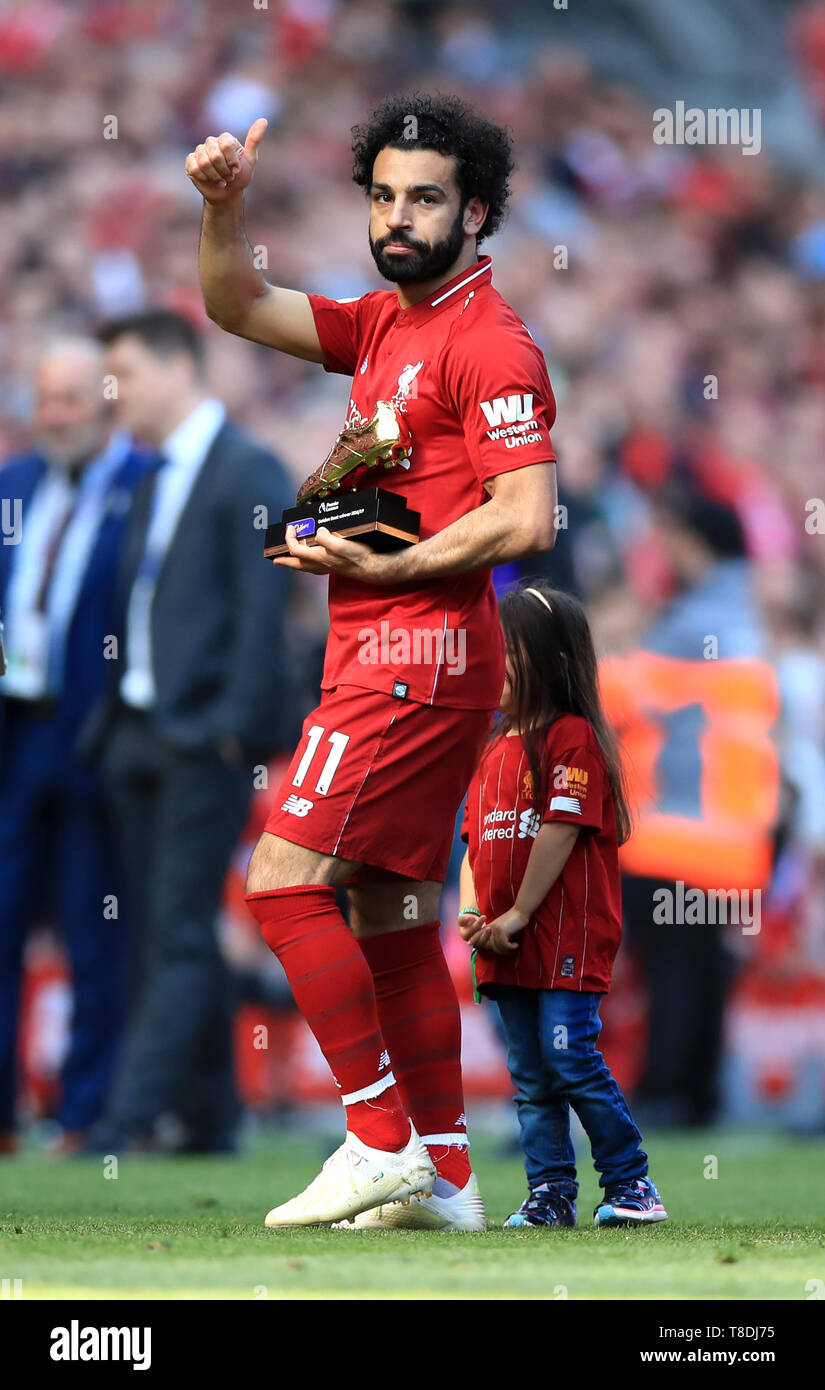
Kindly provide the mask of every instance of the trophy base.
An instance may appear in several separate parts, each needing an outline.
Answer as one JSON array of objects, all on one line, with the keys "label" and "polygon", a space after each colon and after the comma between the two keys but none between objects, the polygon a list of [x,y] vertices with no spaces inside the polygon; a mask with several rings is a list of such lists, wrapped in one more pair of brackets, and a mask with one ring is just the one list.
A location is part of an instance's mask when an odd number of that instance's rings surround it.
[{"label": "trophy base", "polygon": [[311,545],[316,544],[315,534],[321,525],[338,535],[357,540],[378,552],[390,552],[417,543],[419,539],[420,513],[408,508],[404,498],[393,492],[378,487],[359,491],[338,492],[323,499],[314,498],[301,505],[286,509],[280,522],[269,526],[265,535],[264,557],[269,559],[289,554],[285,528],[292,524],[296,529],[296,538]]}]

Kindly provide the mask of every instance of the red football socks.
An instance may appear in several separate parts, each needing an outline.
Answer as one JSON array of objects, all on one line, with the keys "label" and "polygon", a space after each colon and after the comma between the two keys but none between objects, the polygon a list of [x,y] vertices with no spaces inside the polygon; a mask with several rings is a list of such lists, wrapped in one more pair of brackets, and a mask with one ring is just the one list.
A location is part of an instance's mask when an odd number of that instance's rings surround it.
[{"label": "red football socks", "polygon": [[338,910],[332,886],[311,884],[247,894],[246,901],[261,927],[263,937],[283,966],[297,1004],[329,1064],[346,1109],[348,1130],[370,1147],[399,1152],[410,1139],[410,1125],[392,1071],[389,1052],[380,1027],[372,975],[359,946]]},{"label": "red football socks", "polygon": [[436,1166],[439,1178],[459,1189],[465,1185],[471,1174],[460,1062],[461,1028],[459,1004],[440,941],[438,921],[411,928],[361,938],[358,943],[372,971],[382,1033],[390,1051],[402,1099]]}]

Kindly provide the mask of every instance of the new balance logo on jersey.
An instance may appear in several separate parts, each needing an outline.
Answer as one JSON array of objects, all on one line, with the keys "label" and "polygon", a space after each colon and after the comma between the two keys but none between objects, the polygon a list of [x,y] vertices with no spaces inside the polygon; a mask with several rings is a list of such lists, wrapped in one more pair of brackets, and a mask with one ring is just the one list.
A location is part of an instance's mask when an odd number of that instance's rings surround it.
[{"label": "new balance logo on jersey", "polygon": [[291,813],[300,817],[305,817],[313,807],[314,803],[312,800],[298,796],[294,793],[289,795],[280,808],[283,812]]},{"label": "new balance logo on jersey", "polygon": [[518,838],[525,838],[529,836],[534,838],[537,834],[541,824],[541,820],[538,812],[533,809],[529,809],[522,812],[519,817],[519,821]]},{"label": "new balance logo on jersey", "polygon": [[361,414],[359,409],[354,401],[350,398],[347,415],[345,421],[345,429],[361,426],[367,424],[367,418]]},{"label": "new balance logo on jersey", "polygon": [[505,397],[495,398],[491,401],[480,401],[480,407],[491,429],[495,429],[503,424],[512,424],[531,420],[533,416],[533,394],[512,394]]}]

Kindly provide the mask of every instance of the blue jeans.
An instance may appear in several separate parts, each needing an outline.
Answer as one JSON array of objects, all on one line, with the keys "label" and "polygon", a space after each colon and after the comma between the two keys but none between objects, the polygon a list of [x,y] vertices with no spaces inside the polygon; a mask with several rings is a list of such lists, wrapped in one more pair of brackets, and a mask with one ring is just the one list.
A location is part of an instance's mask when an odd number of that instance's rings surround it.
[{"label": "blue jeans", "polygon": [[543,990],[497,985],[493,996],[498,1006],[508,1046],[508,1065],[516,1091],[516,1103],[528,1182],[531,1189],[545,1182],[561,1184],[566,1195],[575,1200],[578,1190],[574,1151],[570,1136],[569,1107],[575,1110],[589,1138],[594,1163],[603,1189],[648,1175],[647,1154],[640,1148],[642,1137],[634,1123],[625,1100],[596,1045],[602,1025],[599,1015],[602,994],[564,990]]}]

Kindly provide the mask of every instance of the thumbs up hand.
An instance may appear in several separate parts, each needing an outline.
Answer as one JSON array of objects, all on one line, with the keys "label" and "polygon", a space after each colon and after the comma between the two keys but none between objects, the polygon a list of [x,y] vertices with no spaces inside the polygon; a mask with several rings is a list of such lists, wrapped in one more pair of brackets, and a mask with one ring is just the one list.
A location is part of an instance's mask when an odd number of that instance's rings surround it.
[{"label": "thumbs up hand", "polygon": [[259,118],[251,125],[243,145],[229,132],[208,138],[186,157],[185,170],[189,178],[208,203],[218,205],[240,197],[252,179],[258,158],[258,148],[268,125],[266,118]]}]

